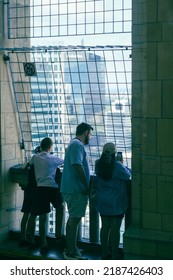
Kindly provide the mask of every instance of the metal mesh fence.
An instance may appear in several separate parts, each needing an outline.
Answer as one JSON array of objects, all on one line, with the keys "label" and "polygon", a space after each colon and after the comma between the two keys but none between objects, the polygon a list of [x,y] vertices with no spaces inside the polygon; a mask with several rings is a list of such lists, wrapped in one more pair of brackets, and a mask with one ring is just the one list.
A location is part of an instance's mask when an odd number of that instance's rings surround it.
[{"label": "metal mesh fence", "polygon": [[[90,123],[94,128],[93,138],[87,148],[90,158],[91,175],[94,170],[94,162],[100,156],[104,143],[108,141],[116,142],[118,150],[123,152],[124,161],[127,166],[131,167],[131,46],[106,46],[106,38],[105,45],[97,46],[59,46],[19,48],[9,49],[8,53],[14,92],[18,113],[21,136],[21,141],[24,145],[25,160],[30,158],[35,148],[45,136],[51,137],[54,142],[54,151],[59,157],[64,158],[65,149],[69,142],[75,135],[75,128],[82,121]],[[7,5],[8,17],[8,39],[31,38],[40,40],[44,38],[73,36],[85,38],[85,35],[118,34],[131,33],[131,1],[127,0],[11,0],[3,3]],[[89,215],[87,210],[86,217],[82,221],[82,238],[88,238],[89,230]],[[55,234],[55,214],[53,209],[49,216],[48,232]],[[120,231],[124,232],[124,222]],[[66,211],[66,219],[68,214]]]},{"label": "metal mesh fence", "polygon": [[30,37],[34,38],[45,37],[70,36],[97,34],[127,33],[131,31],[131,1],[127,0],[50,0],[10,0],[8,3],[8,30],[9,38],[25,38]]},{"label": "metal mesh fence", "polygon": [[117,144],[117,149],[122,151],[127,165],[130,166],[131,152],[131,60],[130,56],[131,52],[131,48],[127,47],[98,47],[88,48],[86,47],[82,49],[75,48],[51,49],[36,49],[28,51],[21,50],[9,52],[12,77],[22,136],[25,146],[25,155],[27,158],[31,156],[32,152],[44,137],[51,137],[54,142],[54,151],[62,158],[64,157],[65,149],[71,138],[75,136],[75,130],[77,125],[81,122],[89,122],[94,128],[93,136],[87,148],[90,158],[91,171],[94,171],[94,162],[100,156],[104,143],[111,140]]}]

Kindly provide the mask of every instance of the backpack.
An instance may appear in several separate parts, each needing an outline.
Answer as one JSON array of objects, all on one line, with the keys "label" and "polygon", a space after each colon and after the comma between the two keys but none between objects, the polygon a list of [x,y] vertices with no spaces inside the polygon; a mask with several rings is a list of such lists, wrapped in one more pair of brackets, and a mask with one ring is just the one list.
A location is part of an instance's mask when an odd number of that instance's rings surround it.
[{"label": "backpack", "polygon": [[61,185],[62,173],[59,167],[57,167],[55,177],[55,181],[58,185],[60,189]]}]

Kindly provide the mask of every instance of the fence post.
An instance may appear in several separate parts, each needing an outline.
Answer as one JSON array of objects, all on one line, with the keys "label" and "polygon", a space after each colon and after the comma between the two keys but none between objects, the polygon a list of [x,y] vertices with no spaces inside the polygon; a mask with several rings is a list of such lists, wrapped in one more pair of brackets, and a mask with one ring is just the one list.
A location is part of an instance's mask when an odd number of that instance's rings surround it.
[{"label": "fence post", "polygon": [[96,182],[97,179],[95,175],[92,175],[90,181],[90,187],[89,204],[89,238],[91,243],[98,243],[99,241],[99,214],[96,208],[95,202],[95,198]]}]

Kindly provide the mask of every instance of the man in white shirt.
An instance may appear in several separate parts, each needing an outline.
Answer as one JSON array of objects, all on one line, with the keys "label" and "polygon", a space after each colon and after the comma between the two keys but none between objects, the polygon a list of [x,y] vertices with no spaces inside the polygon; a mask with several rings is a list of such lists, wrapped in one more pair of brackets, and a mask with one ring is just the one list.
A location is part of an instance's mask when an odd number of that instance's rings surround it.
[{"label": "man in white shirt", "polygon": [[47,137],[41,141],[41,145],[42,152],[38,154],[33,155],[30,161],[30,165],[34,165],[35,174],[37,185],[34,196],[33,201],[30,218],[29,220],[31,239],[31,243],[34,243],[34,236],[35,230],[34,226],[35,220],[37,215],[39,215],[39,229],[41,245],[41,252],[43,253],[47,251],[46,232],[46,219],[47,213],[51,212],[50,207],[50,202],[55,209],[60,208],[62,209],[61,213],[62,217],[59,217],[61,226],[62,226],[63,212],[63,207],[62,198],[58,184],[55,181],[55,176],[56,170],[58,166],[63,164],[65,162],[56,156],[50,154],[53,146],[53,142],[51,138]]}]

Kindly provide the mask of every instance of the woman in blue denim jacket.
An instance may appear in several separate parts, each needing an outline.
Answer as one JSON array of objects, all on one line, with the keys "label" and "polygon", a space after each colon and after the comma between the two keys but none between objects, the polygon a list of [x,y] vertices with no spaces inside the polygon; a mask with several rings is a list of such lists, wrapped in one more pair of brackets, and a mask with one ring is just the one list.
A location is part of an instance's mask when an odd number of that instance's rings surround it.
[{"label": "woman in blue denim jacket", "polygon": [[95,172],[97,176],[96,201],[96,205],[99,213],[100,213],[102,225],[100,234],[102,251],[102,259],[118,259],[118,250],[120,238],[120,229],[123,218],[127,208],[128,202],[126,187],[126,181],[130,179],[131,175],[131,171],[123,165],[123,161],[116,160],[116,147],[114,143],[109,142],[104,145],[102,154],[100,158],[96,161],[95,166]]}]

